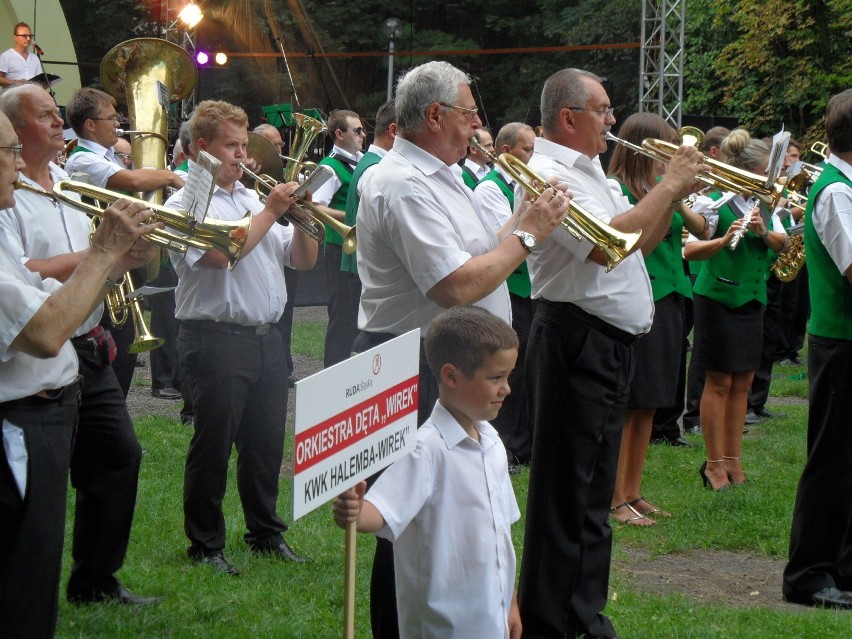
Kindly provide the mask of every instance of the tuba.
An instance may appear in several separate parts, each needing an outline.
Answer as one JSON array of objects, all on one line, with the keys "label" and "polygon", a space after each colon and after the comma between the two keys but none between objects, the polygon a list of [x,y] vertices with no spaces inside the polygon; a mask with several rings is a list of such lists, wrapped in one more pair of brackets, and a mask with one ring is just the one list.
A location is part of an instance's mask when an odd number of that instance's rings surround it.
[{"label": "tuba", "polygon": [[[631,251],[641,235],[641,231],[626,233],[615,230],[599,220],[593,215],[572,201],[570,201],[568,215],[561,225],[578,241],[587,240],[603,252],[607,262],[607,273],[616,267]],[[532,201],[536,200],[548,186],[547,181],[533,171],[524,163],[513,155],[506,153],[497,156],[483,147],[474,136],[470,138],[469,144],[513,177],[530,195]]]}]

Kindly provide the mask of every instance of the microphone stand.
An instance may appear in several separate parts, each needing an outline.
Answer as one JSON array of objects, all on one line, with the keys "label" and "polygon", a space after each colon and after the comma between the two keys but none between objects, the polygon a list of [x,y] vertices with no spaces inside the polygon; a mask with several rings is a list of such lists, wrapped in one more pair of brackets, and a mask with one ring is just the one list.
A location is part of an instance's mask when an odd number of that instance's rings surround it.
[{"label": "microphone stand", "polygon": [[41,75],[44,79],[47,86],[47,90],[51,97],[54,101],[56,103],[55,93],[52,88],[52,85],[48,77],[43,65],[42,60],[43,50],[36,44],[38,43],[33,42],[33,51],[39,61],[39,65],[41,69]]},{"label": "microphone stand", "polygon": [[276,40],[281,51],[290,86],[294,104],[300,112],[301,108],[293,79],[287,59],[285,50],[283,44],[283,36],[279,36]]}]

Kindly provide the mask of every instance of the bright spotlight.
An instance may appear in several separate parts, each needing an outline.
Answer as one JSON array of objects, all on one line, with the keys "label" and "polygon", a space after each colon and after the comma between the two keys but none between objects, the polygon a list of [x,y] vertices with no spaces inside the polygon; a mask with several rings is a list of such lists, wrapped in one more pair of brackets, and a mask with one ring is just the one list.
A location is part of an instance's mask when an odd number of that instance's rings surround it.
[{"label": "bright spotlight", "polygon": [[217,52],[214,59],[217,65],[223,66],[223,65],[227,64],[228,60],[228,56],[223,52]]},{"label": "bright spotlight", "polygon": [[196,51],[196,60],[197,64],[202,66],[209,64],[209,54],[204,51]]},{"label": "bright spotlight", "polygon": [[202,20],[203,16],[201,9],[194,3],[191,2],[182,9],[178,15],[178,17],[188,28],[192,29]]}]

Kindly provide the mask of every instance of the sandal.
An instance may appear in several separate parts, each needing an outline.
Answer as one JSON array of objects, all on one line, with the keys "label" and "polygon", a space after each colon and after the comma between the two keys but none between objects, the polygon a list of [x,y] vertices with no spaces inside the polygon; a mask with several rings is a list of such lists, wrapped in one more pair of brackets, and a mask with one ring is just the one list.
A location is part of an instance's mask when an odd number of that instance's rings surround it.
[{"label": "sandal", "polygon": [[[667,518],[671,517],[671,514],[658,508],[649,502],[643,496],[641,496],[636,499],[626,503],[638,512],[647,517],[653,515],[657,515],[663,518]],[[651,509],[643,511],[636,506],[641,502],[645,502]]]},{"label": "sandal", "polygon": [[[616,506],[610,508],[611,515],[609,516],[614,520],[624,525],[643,526],[653,526],[657,523],[636,510],[632,505],[627,502],[624,502]],[[623,508],[627,508],[633,515],[625,519],[621,519],[615,516],[615,513]]]}]

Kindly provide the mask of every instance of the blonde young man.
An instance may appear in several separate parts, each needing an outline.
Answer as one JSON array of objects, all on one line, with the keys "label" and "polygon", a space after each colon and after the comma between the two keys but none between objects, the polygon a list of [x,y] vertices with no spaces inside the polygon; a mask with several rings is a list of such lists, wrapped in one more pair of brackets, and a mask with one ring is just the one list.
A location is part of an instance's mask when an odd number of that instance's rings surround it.
[{"label": "blonde young man", "polygon": [[[191,146],[195,153],[205,151],[222,162],[207,215],[214,219],[240,220],[250,211],[252,222],[239,264],[229,271],[226,257],[216,250],[189,249],[185,254],[170,252],[179,281],[176,291],[176,317],[181,321],[177,343],[180,368],[193,405],[195,420],[185,468],[184,485],[185,532],[190,541],[189,557],[229,576],[240,572],[223,557],[226,530],[222,507],[231,448],[237,448],[237,481],[247,528],[244,539],[252,551],[296,562],[304,561],[283,539],[287,526],[277,513],[278,479],[282,462],[287,408],[287,370],[281,336],[274,326],[283,313],[286,297],[283,268],[311,269],[317,257],[317,243],[297,229],[275,223],[295,202],[296,182],[277,184],[263,204],[239,180],[247,153],[247,118],[243,109],[222,101],[205,101],[197,105],[190,120]],[[184,194],[181,189],[166,202],[166,206],[180,206]]]}]

